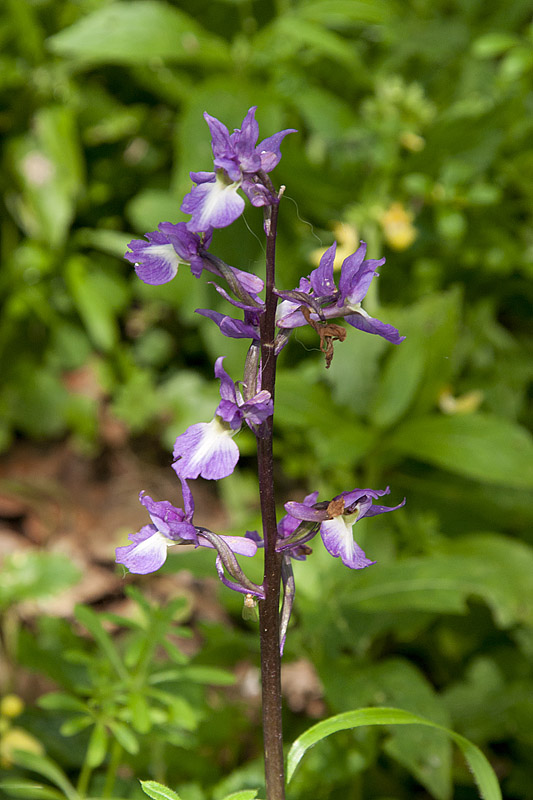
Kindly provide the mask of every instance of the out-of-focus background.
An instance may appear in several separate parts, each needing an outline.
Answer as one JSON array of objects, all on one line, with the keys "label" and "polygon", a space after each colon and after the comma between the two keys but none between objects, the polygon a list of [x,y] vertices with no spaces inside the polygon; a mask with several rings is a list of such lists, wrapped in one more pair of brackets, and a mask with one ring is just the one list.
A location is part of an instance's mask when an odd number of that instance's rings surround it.
[{"label": "out-of-focus background", "polygon": [[[17,692],[28,704],[17,724],[71,775],[79,769],[90,733],[81,723],[66,740],[58,731],[68,708],[38,709],[33,702],[50,687],[75,692],[82,662],[59,657],[83,623],[101,643],[86,617],[73,624],[74,602],[128,612],[123,586],[132,583],[164,604],[179,590],[189,604],[181,614],[194,637],[194,663],[229,668],[240,689],[189,696],[204,710],[148,723],[132,711],[141,757],[121,729],[104,724],[92,758],[97,771],[104,762],[106,736],[115,734],[131,763],[121,778],[121,797],[139,797],[136,777],[163,777],[188,800],[260,783],[260,729],[248,700],[256,693],[256,630],[240,618],[240,599],[211,581],[213,562],[204,552],[174,556],[159,576],[127,580],[113,568],[114,548],[147,521],[135,498],[141,488],[158,498],[180,501],[170,464],[173,441],[190,423],[210,420],[219,395],[212,364],[222,354],[229,373],[240,378],[246,343],[226,338],[194,309],[224,306],[212,286],[181,269],[174,282],[157,288],[142,284],[122,257],[127,243],[163,222],[187,219],[178,209],[191,184],[188,172],[211,168],[210,136],[202,115],[205,110],[233,129],[256,104],[261,139],[287,126],[299,131],[285,139],[274,181],[287,187],[280,218],[278,287],[291,290],[335,239],[344,257],[366,240],[369,258],[387,258],[366,300],[366,309],[408,337],[399,348],[351,328],[327,372],[312,330],[298,330],[280,359],[276,417],[279,503],[319,488],[322,500],[355,486],[391,487],[391,505],[407,497],[405,510],[357,525],[358,541],[379,565],[354,574],[315,543],[313,556],[296,570],[297,600],[285,658],[288,742],[317,717],[366,705],[400,706],[453,727],[487,750],[509,800],[530,799],[533,782],[533,589],[531,396],[533,232],[533,35],[531,2],[524,0],[495,4],[474,0],[183,0],[75,0],[6,0],[0,22],[0,129],[3,137],[0,299],[0,553],[4,557],[0,601],[4,616],[1,692]],[[450,798],[452,774],[461,800],[477,796],[466,770],[439,735],[392,729],[339,735],[311,752],[294,781],[294,798]],[[238,534],[259,525],[252,434],[242,433],[240,469],[218,485],[196,482],[197,523]],[[248,206],[242,219],[215,234],[211,250],[238,268],[262,272],[261,213]],[[3,753],[3,768],[13,770],[12,757]]]}]

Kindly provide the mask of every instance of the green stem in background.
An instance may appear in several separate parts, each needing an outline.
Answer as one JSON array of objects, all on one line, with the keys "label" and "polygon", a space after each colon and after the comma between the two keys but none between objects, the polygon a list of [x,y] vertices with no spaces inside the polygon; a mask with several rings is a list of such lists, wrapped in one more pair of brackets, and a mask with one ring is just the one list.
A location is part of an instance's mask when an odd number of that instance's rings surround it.
[{"label": "green stem in background", "polygon": [[[274,419],[270,417],[264,427],[265,435],[257,439],[258,449],[258,475],[264,542],[264,581],[265,599],[259,602],[261,658],[263,733],[265,766],[266,800],[285,800],[285,788],[283,751],[279,629],[279,610],[282,555],[276,552],[277,527],[275,507],[272,429]],[[276,362],[275,349],[275,318],[277,298],[273,291],[275,284],[275,252],[278,211],[279,205],[275,204],[269,207],[265,216],[265,230],[267,235],[265,297],[265,311],[261,319],[261,389],[269,391],[274,400]]]},{"label": "green stem in background", "polygon": [[119,742],[114,738],[109,761],[109,762],[107,767],[105,781],[102,793],[102,798],[111,798],[118,769],[120,765],[123,749]]}]

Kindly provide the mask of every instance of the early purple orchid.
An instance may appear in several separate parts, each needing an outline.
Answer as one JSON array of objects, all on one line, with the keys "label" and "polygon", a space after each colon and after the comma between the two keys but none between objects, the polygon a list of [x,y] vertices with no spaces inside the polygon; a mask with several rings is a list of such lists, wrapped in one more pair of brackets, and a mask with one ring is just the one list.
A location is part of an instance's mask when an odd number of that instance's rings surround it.
[{"label": "early purple orchid", "polygon": [[[171,281],[177,274],[180,264],[189,265],[193,275],[199,278],[204,269],[215,275],[226,279],[235,293],[250,301],[260,305],[257,295],[263,288],[263,281],[256,275],[227,265],[207,251],[212,239],[212,229],[200,235],[190,231],[184,222],[176,223],[164,222],[159,225],[157,230],[144,234],[148,241],[136,239],[129,243],[130,252],[126,252],[125,258],[134,264],[137,275],[144,283],[158,285]],[[224,291],[217,286],[218,291]]]},{"label": "early purple orchid", "polygon": [[234,561],[234,554],[253,556],[257,550],[257,544],[249,538],[236,536],[219,536],[193,524],[192,520],[194,511],[192,496],[186,484],[182,481],[185,510],[175,507],[168,501],[155,501],[149,496],[141,492],[139,499],[149,513],[152,523],[144,526],[139,532],[128,535],[132,544],[116,549],[116,562],[125,566],[134,574],[147,574],[158,570],[166,561],[168,548],[174,545],[189,544],[218,550],[217,563],[220,558],[220,550],[230,555],[229,560]]},{"label": "early purple orchid", "polygon": [[273,403],[270,393],[265,390],[259,391],[253,396],[244,400],[241,392],[223,368],[224,357],[219,357],[215,364],[215,376],[221,380],[220,391],[221,400],[210,423],[198,423],[191,426],[184,433],[177,437],[174,448],[175,461],[172,465],[180,479],[194,479],[200,476],[206,479],[218,480],[232,474],[239,458],[239,449],[232,437],[240,430],[244,421],[257,434],[261,425],[273,412]]},{"label": "early purple orchid", "polygon": [[292,129],[286,129],[271,136],[256,145],[259,129],[255,116],[255,105],[247,113],[240,129],[235,129],[231,135],[224,124],[205,112],[204,116],[211,133],[215,172],[192,172],[191,177],[196,185],[184,199],[180,210],[193,215],[187,226],[194,233],[228,226],[242,214],[245,204],[244,199],[237,193],[240,188],[255,207],[271,205],[278,200],[266,175],[275,168],[281,158],[280,145],[286,135],[296,131]]},{"label": "early purple orchid", "polygon": [[390,507],[372,504],[374,500],[390,493],[389,486],[384,490],[358,489],[348,492],[343,492],[328,502],[312,503],[312,495],[305,498],[304,503],[290,502],[285,504],[286,513],[298,521],[313,523],[312,527],[304,525],[298,534],[298,526],[291,531],[285,542],[278,542],[277,550],[283,552],[307,541],[318,532],[318,525],[325,546],[329,553],[335,557],[340,557],[344,564],[353,569],[360,569],[374,564],[353,539],[353,525],[360,519],[399,509],[405,505],[405,498],[398,506]]},{"label": "early purple orchid", "polygon": [[125,253],[125,258],[134,264],[137,275],[143,282],[153,285],[159,285],[170,281],[177,275],[179,264],[186,264],[191,266],[191,270],[198,278],[205,266],[203,256],[211,241],[212,231],[206,231],[202,237],[191,232],[183,222],[175,224],[168,222],[164,222],[159,225],[157,230],[144,235],[148,241],[133,239],[128,246],[132,252]]},{"label": "early purple orchid", "polygon": [[376,269],[385,263],[385,258],[364,260],[366,252],[366,243],[362,241],[360,246],[356,252],[345,259],[342,265],[338,289],[333,278],[333,267],[336,249],[336,242],[323,254],[319,266],[306,278],[301,279],[298,289],[290,291],[276,291],[282,301],[278,306],[276,319],[278,327],[282,329],[290,329],[308,324],[300,307],[310,310],[312,320],[320,322],[342,317],[351,325],[361,330],[381,336],[391,343],[400,344],[404,339],[394,327],[371,317],[361,306],[361,302],[365,296],[373,278],[378,275]]}]

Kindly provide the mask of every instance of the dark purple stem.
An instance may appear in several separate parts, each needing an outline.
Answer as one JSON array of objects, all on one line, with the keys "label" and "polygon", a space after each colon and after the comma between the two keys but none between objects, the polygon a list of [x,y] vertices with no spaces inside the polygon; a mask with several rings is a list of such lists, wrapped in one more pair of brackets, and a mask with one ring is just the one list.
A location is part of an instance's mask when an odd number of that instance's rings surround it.
[{"label": "dark purple stem", "polygon": [[[285,800],[282,723],[281,681],[280,676],[279,609],[282,555],[276,551],[277,528],[275,506],[272,435],[273,421],[271,416],[263,428],[264,437],[258,438],[258,474],[264,541],[264,583],[265,599],[259,601],[261,656],[263,731],[266,787],[266,800]],[[267,236],[266,259],[265,310],[260,323],[261,347],[261,388],[268,391],[274,399],[276,360],[274,351],[275,343],[275,318],[277,298],[273,291],[275,283],[275,255],[278,203],[268,208],[265,218],[265,228]]]}]

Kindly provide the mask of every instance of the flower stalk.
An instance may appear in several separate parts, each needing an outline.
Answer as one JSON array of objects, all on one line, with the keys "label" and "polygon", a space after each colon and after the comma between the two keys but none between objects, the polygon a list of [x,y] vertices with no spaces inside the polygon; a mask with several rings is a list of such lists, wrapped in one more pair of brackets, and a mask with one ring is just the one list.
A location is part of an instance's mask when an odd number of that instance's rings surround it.
[{"label": "flower stalk", "polygon": [[[266,420],[264,436],[257,439],[259,489],[264,541],[264,586],[265,598],[259,602],[263,731],[266,791],[267,800],[283,800],[285,792],[283,753],[281,683],[281,666],[279,613],[282,555],[276,550],[277,532],[274,487],[273,441],[273,415]],[[275,318],[277,298],[274,293],[275,281],[275,252],[279,204],[269,206],[265,213],[265,229],[267,233],[265,297],[265,311],[260,321],[261,349],[261,385],[274,399],[276,365],[275,344]]]},{"label": "flower stalk", "polygon": [[[292,559],[304,561],[313,553],[307,543],[319,534],[327,551],[350,569],[359,570],[375,564],[354,541],[353,528],[359,519],[395,510],[405,503],[390,507],[373,503],[391,490],[356,489],[342,492],[331,500],[318,502],[318,491],[310,492],[302,502],[286,502],[286,515],[277,523],[276,514],[273,449],[273,422],[277,357],[295,329],[308,324],[319,337],[327,369],[334,355],[333,342],[347,339],[347,329],[333,321],[340,318],[357,330],[383,337],[392,344],[400,344],[404,339],[394,327],[372,317],[360,305],[384,260],[366,260],[366,243],[344,260],[337,286],[333,271],[336,244],[326,250],[317,269],[301,279],[298,287],[290,291],[276,289],[276,243],[279,205],[285,186],[276,191],[268,175],[281,160],[280,143],[294,129],[285,129],[257,143],[259,130],[253,106],[233,134],[216,118],[204,114],[212,135],[213,171],[190,173],[195,185],[185,197],[181,209],[192,216],[188,223],[163,222],[143,240],[132,240],[126,258],[133,263],[139,279],[155,286],[172,280],[184,263],[198,279],[206,271],[215,277],[214,288],[243,318],[238,318],[214,309],[196,309],[198,313],[214,322],[224,336],[250,340],[242,380],[234,380],[223,368],[224,355],[216,359],[214,373],[220,384],[220,401],[210,422],[196,422],[175,439],[173,468],[181,484],[182,508],[165,501],[156,501],[142,492],[140,498],[152,521],[137,532],[129,535],[130,544],[117,548],[117,561],[138,575],[157,571],[166,560],[168,548],[180,545],[209,548],[217,552],[215,566],[221,582],[243,595],[244,609],[249,620],[257,602],[259,609],[266,800],[285,800],[282,722],[281,659],[295,595]],[[263,535],[248,530],[244,536],[220,535],[194,523],[195,507],[189,481],[198,479],[221,480],[234,473],[240,454],[235,438],[245,424],[254,432],[257,443],[258,479]],[[208,251],[214,229],[229,226],[243,213],[245,202],[242,193],[255,208],[262,208],[266,241],[266,279],[229,265]],[[264,582],[258,586],[247,577],[236,556],[253,557],[260,548],[264,553]]]}]

